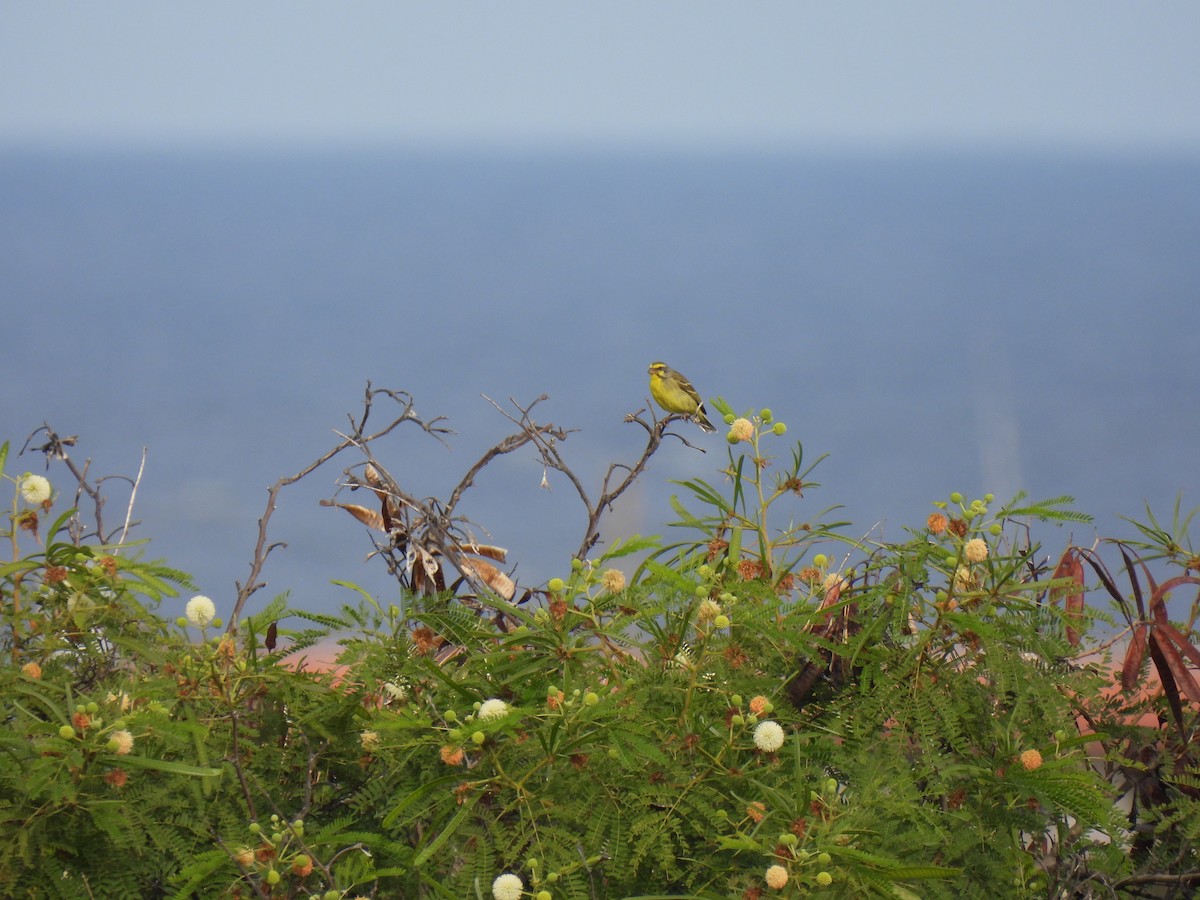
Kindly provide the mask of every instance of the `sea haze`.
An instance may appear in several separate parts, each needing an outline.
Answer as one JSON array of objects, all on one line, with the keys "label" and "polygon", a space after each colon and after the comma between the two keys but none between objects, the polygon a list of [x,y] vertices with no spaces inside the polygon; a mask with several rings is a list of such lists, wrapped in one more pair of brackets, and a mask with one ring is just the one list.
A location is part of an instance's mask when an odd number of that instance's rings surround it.
[{"label": "sea haze", "polygon": [[[0,438],[13,442],[8,474],[44,469],[41,459],[14,453],[39,424],[80,437],[76,452],[97,473],[136,473],[144,446],[149,450],[135,508],[147,554],[194,574],[199,588],[226,609],[247,570],[269,485],[320,457],[360,407],[365,382],[413,393],[419,414],[449,416],[451,449],[403,427],[375,451],[410,493],[444,497],[473,461],[514,427],[482,395],[504,406],[549,394],[536,417],[575,429],[562,448],[594,496],[607,462],[636,459],[641,431],[622,418],[646,404],[646,365],[660,357],[741,411],[770,406],[811,459],[827,452],[814,488],[789,512],[802,520],[835,503],[857,532],[900,538],[950,492],[1075,496],[1097,525],[1044,531],[1047,549],[1131,530],[1118,516],[1142,516],[1147,501],[1165,519],[1180,492],[1186,508],[1198,504],[1200,277],[1200,161],[977,156],[515,157],[478,152],[439,156],[398,153],[196,155],[0,154],[0,274],[6,363],[0,385]],[[328,610],[353,597],[331,580],[355,581],[389,601],[396,594],[360,525],[317,501],[333,495],[349,454],[282,493],[269,538],[288,545],[272,556],[258,602],[286,589],[298,606]],[[564,572],[585,523],[568,482],[544,471],[526,448],[481,472],[464,506],[483,538],[508,547],[526,586]],[[672,479],[703,477],[720,484],[725,437],[684,430],[707,454],[670,442],[612,514],[606,534],[671,533]],[[127,492],[113,481],[108,522],[122,519]]]}]

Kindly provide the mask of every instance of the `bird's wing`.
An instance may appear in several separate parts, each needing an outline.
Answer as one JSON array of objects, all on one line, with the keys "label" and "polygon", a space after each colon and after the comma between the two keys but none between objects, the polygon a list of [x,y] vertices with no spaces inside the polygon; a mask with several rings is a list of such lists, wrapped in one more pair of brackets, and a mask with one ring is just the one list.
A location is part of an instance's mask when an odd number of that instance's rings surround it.
[{"label": "bird's wing", "polygon": [[698,392],[687,378],[676,372],[678,385],[687,395],[701,407],[703,406],[703,402]]}]

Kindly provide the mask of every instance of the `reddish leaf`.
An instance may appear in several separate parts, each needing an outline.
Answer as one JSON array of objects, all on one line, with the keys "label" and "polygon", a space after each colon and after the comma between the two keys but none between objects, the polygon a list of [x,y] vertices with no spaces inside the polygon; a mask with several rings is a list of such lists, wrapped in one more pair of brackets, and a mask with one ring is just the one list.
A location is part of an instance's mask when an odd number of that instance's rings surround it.
[{"label": "reddish leaf", "polygon": [[1118,543],[1118,547],[1120,551],[1126,566],[1126,570],[1132,589],[1138,612],[1138,616],[1139,620],[1145,620],[1146,614],[1140,583],[1137,578],[1133,559],[1124,545]]},{"label": "reddish leaf", "polygon": [[1175,723],[1181,735],[1185,734],[1184,716],[1178,688],[1173,675],[1170,661],[1165,653],[1161,644],[1154,633],[1150,633],[1148,639],[1148,648],[1161,682],[1164,694],[1171,709]]},{"label": "reddish leaf", "polygon": [[1136,686],[1142,662],[1145,656],[1147,637],[1150,628],[1147,624],[1141,623],[1134,627],[1126,653],[1122,668],[1121,681],[1124,690],[1129,691]]},{"label": "reddish leaf", "polygon": [[385,502],[389,495],[386,489],[387,485],[373,464],[368,464],[364,471],[364,480],[372,489],[378,499]]},{"label": "reddish leaf", "polygon": [[444,572],[435,554],[418,547],[411,569],[412,584],[415,591],[428,595],[444,592],[445,588]]},{"label": "reddish leaf", "polygon": [[456,567],[466,576],[476,578],[506,600],[511,600],[515,593],[515,584],[509,577],[489,563],[464,557],[460,557],[453,560]]},{"label": "reddish leaf", "polygon": [[502,563],[506,561],[507,549],[491,545],[486,545],[474,543],[462,545],[462,549],[472,554],[485,557]]},{"label": "reddish leaf", "polygon": [[1066,628],[1066,637],[1071,646],[1078,646],[1080,639],[1080,633],[1071,623],[1078,624],[1081,620],[1085,601],[1083,588],[1084,580],[1083,566],[1079,560],[1074,548],[1069,547],[1064,552],[1052,576],[1053,580],[1068,580],[1069,584],[1051,588],[1051,603],[1057,605],[1059,598],[1065,598],[1064,607],[1068,624]]},{"label": "reddish leaf", "polygon": [[367,464],[364,474],[364,479],[374,492],[381,505],[381,514],[384,532],[389,532],[393,530],[395,521],[398,517],[399,509],[389,484],[372,464]]},{"label": "reddish leaf", "polygon": [[321,500],[319,505],[330,507],[340,508],[348,512],[361,522],[371,528],[381,531],[386,531],[383,519],[379,513],[358,505],[348,504],[343,504],[327,500]]},{"label": "reddish leaf", "polygon": [[1080,547],[1076,553],[1090,564],[1115,603],[1119,606],[1128,623],[1132,626],[1135,622],[1130,612],[1127,600],[1118,588],[1103,562],[1091,551]]},{"label": "reddish leaf", "polygon": [[466,648],[461,645],[450,644],[448,643],[440,647],[434,657],[436,665],[443,666],[464,652]]},{"label": "reddish leaf", "polygon": [[1168,620],[1165,602],[1165,595],[1182,584],[1200,584],[1200,578],[1185,575],[1169,579],[1160,586],[1156,586],[1150,599],[1150,607],[1157,624],[1168,624]]},{"label": "reddish leaf", "polygon": [[1160,624],[1154,626],[1157,633],[1161,634],[1176,647],[1178,651],[1189,658],[1195,666],[1200,667],[1200,650],[1190,643],[1184,635],[1168,623]]}]

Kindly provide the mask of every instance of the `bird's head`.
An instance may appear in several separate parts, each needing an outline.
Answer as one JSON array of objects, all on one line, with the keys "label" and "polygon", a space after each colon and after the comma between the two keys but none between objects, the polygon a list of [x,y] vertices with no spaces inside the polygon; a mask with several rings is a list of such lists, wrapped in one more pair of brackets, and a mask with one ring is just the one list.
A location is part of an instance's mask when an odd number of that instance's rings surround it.
[{"label": "bird's head", "polygon": [[651,364],[648,369],[648,372],[651,376],[660,378],[665,377],[668,370],[668,368],[665,363],[657,361]]}]

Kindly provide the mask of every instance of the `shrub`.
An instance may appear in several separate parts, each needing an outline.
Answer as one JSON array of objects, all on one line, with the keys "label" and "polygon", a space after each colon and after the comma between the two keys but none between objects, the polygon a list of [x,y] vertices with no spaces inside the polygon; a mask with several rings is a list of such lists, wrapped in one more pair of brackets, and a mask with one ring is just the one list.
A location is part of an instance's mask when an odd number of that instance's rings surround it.
[{"label": "shrub", "polygon": [[[121,532],[88,529],[42,476],[4,476],[14,489],[7,533],[13,558],[0,567],[4,767],[0,767],[0,882],[9,896],[116,897],[563,897],[1078,896],[1144,887],[1181,896],[1196,883],[1197,781],[1189,742],[1200,701],[1193,682],[1195,603],[1184,621],[1168,617],[1169,591],[1198,583],[1184,519],[1163,530],[1151,515],[1141,544],[1114,545],[1132,589],[1127,599],[1097,550],[1069,547],[1055,562],[1034,538],[1048,524],[1084,521],[1059,498],[1039,503],[950,496],[901,543],[849,539],[828,511],[799,519],[816,487],[802,452],[766,410],[740,415],[717,403],[731,427],[722,487],[701,479],[680,482],[675,543],[632,536],[593,556],[601,513],[639,474],[674,422],[629,417],[648,434],[641,460],[608,471],[594,504],[529,409],[509,418],[521,428],[482,457],[444,504],[404,491],[371,452],[371,440],[407,421],[436,436],[446,429],[417,419],[405,395],[384,392],[406,406],[384,431],[364,435],[365,411],[347,442],[270,494],[348,448],[367,456],[346,478],[375,498],[370,506],[334,502],[373,530],[379,555],[403,586],[403,602],[386,605],[360,591],[335,614],[290,609],[283,595],[247,614],[270,544],[260,540],[250,578],[222,622],[220,603],[193,597],[181,618],[160,610],[191,584],[183,573],[137,558]],[[578,555],[546,587],[522,592],[501,570],[504,551],[469,541],[455,512],[457,501],[494,455],[528,444],[577,487],[588,518]],[[1086,564],[1127,624],[1132,641],[1117,640],[1105,610],[1084,604]],[[308,647],[337,640],[336,665],[316,670],[294,662]],[[1120,691],[1114,689],[1108,653],[1124,652]],[[791,459],[770,479],[773,446]],[[1180,572],[1156,583],[1150,564]],[[1131,814],[1113,803],[1132,789]],[[1157,710],[1164,725],[1137,721]],[[1162,682],[1148,691],[1150,665]]]}]

